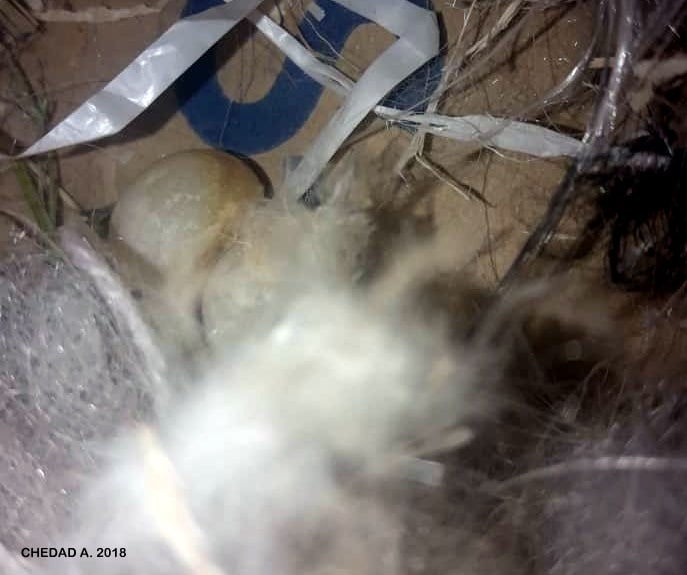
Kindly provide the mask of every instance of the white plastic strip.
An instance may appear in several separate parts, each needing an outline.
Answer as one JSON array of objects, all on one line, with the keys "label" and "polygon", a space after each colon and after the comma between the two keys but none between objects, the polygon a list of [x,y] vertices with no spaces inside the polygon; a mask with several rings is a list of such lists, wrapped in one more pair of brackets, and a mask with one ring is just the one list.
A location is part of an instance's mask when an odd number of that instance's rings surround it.
[{"label": "white plastic strip", "polygon": [[68,116],[34,144],[17,156],[0,155],[0,159],[26,157],[73,145],[87,142],[116,134],[140,114],[204,53],[239,22],[259,5],[264,0],[227,0],[225,4],[181,20],[168,29],[160,38],[142,52],[138,57],[107,85]]},{"label": "white plastic strip", "polygon": [[284,194],[291,200],[297,199],[312,186],[329,161],[346,139],[386,94],[405,78],[437,54],[439,50],[439,31],[435,14],[404,0],[335,0],[341,5],[373,21],[399,37],[397,41],[377,58],[367,69],[353,87],[329,122],[320,132],[304,155],[297,168],[286,177]]},{"label": "white plastic strip", "polygon": [[262,33],[290,59],[315,81],[330,89],[341,96],[345,96],[352,90],[354,82],[334,67],[320,61],[296,39],[267,16],[255,10],[248,18],[258,29]]},{"label": "white plastic strip", "polygon": [[376,105],[394,86],[438,53],[439,39],[436,15],[405,0],[334,0],[349,9],[377,23],[400,38],[368,68],[357,83],[335,68],[320,61],[285,30],[255,9],[263,0],[225,0],[226,4],[208,10],[177,22],[103,89],[76,110],[23,153],[15,156],[0,155],[0,159],[25,157],[114,135],[140,114],[195,61],[243,18],[248,17],[259,30],[313,79],[346,99],[313,143],[296,170],[289,175],[286,185],[292,198],[297,197],[311,186],[339,147],[370,111],[391,122],[422,128],[429,133],[462,141],[479,141],[483,144],[542,157],[571,156],[578,153],[582,144],[575,139],[535,125],[486,116],[448,117],[433,113],[415,114]]},{"label": "white plastic strip", "polygon": [[[388,121],[414,127],[436,135],[460,141],[478,141],[486,146],[542,157],[576,156],[583,144],[574,138],[537,125],[494,116],[473,115],[461,117],[451,117],[429,112],[425,113],[414,113],[376,105],[372,110],[382,118]],[[318,60],[313,54],[281,27],[265,16],[258,17],[254,15],[251,19],[263,34],[306,73],[320,83],[342,96],[348,95],[355,84],[337,69]]]},{"label": "white plastic strip", "polygon": [[416,114],[401,114],[390,108],[377,107],[376,112],[383,118],[409,126],[418,127],[429,133],[460,141],[477,141],[483,145],[540,157],[574,156],[581,151],[583,144],[580,140],[537,125],[508,119],[482,115],[473,115],[458,117],[446,116],[434,113]]}]

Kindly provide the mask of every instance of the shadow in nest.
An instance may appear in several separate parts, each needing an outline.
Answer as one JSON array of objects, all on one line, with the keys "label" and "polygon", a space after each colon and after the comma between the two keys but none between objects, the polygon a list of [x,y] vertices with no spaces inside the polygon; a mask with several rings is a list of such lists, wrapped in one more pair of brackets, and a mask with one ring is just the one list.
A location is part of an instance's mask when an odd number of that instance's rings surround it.
[{"label": "shadow in nest", "polygon": [[582,177],[583,183],[596,187],[597,213],[588,223],[577,255],[581,255],[581,246],[592,243],[606,228],[608,240],[606,262],[610,281],[617,286],[630,291],[643,291],[658,295],[673,294],[687,279],[687,196],[683,187],[687,181],[687,149],[671,149],[665,142],[652,137],[642,137],[624,146],[612,149],[597,160],[589,171]]}]

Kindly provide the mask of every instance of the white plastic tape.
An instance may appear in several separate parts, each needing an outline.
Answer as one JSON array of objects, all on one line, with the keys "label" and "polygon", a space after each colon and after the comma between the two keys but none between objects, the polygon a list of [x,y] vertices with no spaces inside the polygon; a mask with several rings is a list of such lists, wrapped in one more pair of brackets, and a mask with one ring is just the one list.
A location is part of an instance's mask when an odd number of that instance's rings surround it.
[{"label": "white plastic tape", "polygon": [[353,87],[327,125],[323,128],[305,153],[297,168],[288,175],[284,185],[286,196],[292,200],[298,198],[310,188],[329,161],[346,139],[386,94],[409,75],[437,54],[439,50],[439,30],[435,13],[421,8],[404,0],[335,0],[341,5],[373,21],[398,36],[398,40],[373,61]]},{"label": "white plastic tape", "polygon": [[397,41],[377,58],[356,82],[333,67],[322,62],[284,29],[255,9],[263,0],[225,0],[225,4],[181,20],[171,27],[107,85],[21,154],[14,156],[0,155],[0,159],[22,158],[115,135],[140,114],[208,49],[244,18],[249,18],[261,32],[312,78],[344,98],[343,103],[306,152],[297,168],[290,173],[285,184],[286,192],[292,199],[298,197],[312,185],[336,151],[371,110],[388,121],[420,128],[436,135],[464,141],[479,140],[482,144],[543,157],[576,155],[582,145],[578,140],[535,125],[486,116],[448,117],[433,113],[420,114],[379,106],[378,102],[399,83],[439,52],[439,36],[436,15],[405,0],[334,0],[339,4],[382,26],[398,37]]},{"label": "white plastic tape", "polygon": [[409,126],[418,127],[429,133],[460,141],[476,141],[483,145],[540,157],[574,156],[579,153],[583,145],[580,140],[537,125],[503,118],[481,115],[474,115],[455,117],[432,113],[416,114],[409,113],[401,114],[390,108],[378,107],[376,112],[383,118]]},{"label": "white plastic tape", "polygon": [[[575,156],[581,149],[582,143],[574,138],[537,125],[494,116],[474,115],[459,117],[446,116],[430,112],[422,113],[409,112],[382,106],[376,106],[372,109],[376,114],[387,121],[421,129],[432,134],[460,141],[477,141],[484,145],[541,157]],[[264,15],[256,16],[256,12],[251,18],[260,31],[297,65],[312,78],[341,96],[348,96],[355,84],[352,80],[335,68],[320,61],[306,48],[285,30]]]},{"label": "white plastic tape", "polygon": [[354,82],[334,67],[326,64],[317,59],[312,52],[307,49],[297,40],[285,30],[268,17],[255,10],[248,18],[258,29],[264,35],[299,67],[314,80],[341,96],[345,96],[352,90]]},{"label": "white plastic tape", "polygon": [[181,20],[168,29],[161,37],[147,48],[113,80],[58,124],[44,136],[22,153],[15,156],[0,155],[0,158],[20,158],[39,154],[65,147],[88,142],[116,134],[139,115],[203,54],[240,21],[257,7],[263,0],[229,0],[224,4]]}]

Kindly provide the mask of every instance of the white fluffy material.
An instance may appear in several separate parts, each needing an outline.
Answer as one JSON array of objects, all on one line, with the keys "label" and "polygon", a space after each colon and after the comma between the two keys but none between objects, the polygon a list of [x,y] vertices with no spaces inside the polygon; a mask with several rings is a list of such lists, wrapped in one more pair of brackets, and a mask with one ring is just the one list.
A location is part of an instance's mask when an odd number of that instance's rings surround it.
[{"label": "white fluffy material", "polygon": [[[277,271],[269,283],[271,294],[262,309],[237,309],[238,324],[213,344],[213,351],[200,359],[194,379],[165,387],[158,420],[133,428],[124,420],[106,463],[82,481],[80,502],[71,522],[51,531],[51,537],[35,544],[89,549],[93,554],[98,547],[126,549],[126,557],[57,559],[33,565],[37,573],[84,575],[92,573],[129,575],[260,575],[270,573],[397,573],[401,570],[400,539],[404,531],[392,488],[410,480],[437,482],[436,466],[415,458],[427,446],[438,446],[449,436],[453,446],[470,436],[464,425],[484,409],[491,371],[484,353],[450,343],[439,325],[431,325],[410,313],[404,289],[391,294],[382,281],[380,289],[355,288],[351,276],[361,241],[340,242],[341,232],[353,229],[353,223],[336,211],[321,210],[316,217],[271,216],[269,210],[257,212],[245,225],[269,231],[268,238],[254,232],[250,238],[262,241],[266,256]],[[123,334],[143,355],[157,355],[155,343],[148,340],[146,327],[132,310],[130,298],[87,245],[65,234],[67,250],[127,325]],[[226,279],[241,281],[248,260]],[[168,362],[166,377],[179,379],[179,371]],[[354,227],[364,236],[367,222],[358,220]],[[341,263],[342,250],[353,258]],[[34,384],[44,388],[50,382],[41,380]],[[228,292],[237,287],[228,281]]]},{"label": "white fluffy material", "polygon": [[[379,491],[386,482],[402,479],[411,460],[409,446],[460,426],[479,406],[475,385],[483,368],[477,356],[450,350],[442,338],[430,330],[410,325],[394,314],[394,304],[382,310],[348,289],[326,286],[278,303],[278,311],[262,324],[251,325],[242,339],[167,413],[158,429],[139,431],[123,444],[110,467],[88,493],[73,545],[126,547],[128,557],[99,560],[100,573],[144,574],[223,573],[250,575],[273,573],[398,573],[400,523],[393,506]],[[90,573],[93,560],[59,560],[48,566],[51,573]]]}]

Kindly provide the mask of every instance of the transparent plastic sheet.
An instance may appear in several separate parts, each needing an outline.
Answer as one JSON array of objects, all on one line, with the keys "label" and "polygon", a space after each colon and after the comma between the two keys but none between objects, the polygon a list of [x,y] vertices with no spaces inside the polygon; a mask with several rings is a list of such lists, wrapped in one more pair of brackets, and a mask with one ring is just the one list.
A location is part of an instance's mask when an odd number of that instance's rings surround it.
[{"label": "transparent plastic sheet", "polygon": [[637,29],[638,3],[634,0],[605,0],[599,4],[598,13],[611,28],[607,36],[609,41],[605,51],[611,53],[610,39],[613,39],[613,60],[615,64],[607,71],[601,82],[600,95],[583,139],[583,148],[569,169],[551,199],[545,215],[529,236],[519,253],[502,279],[501,288],[506,289],[513,284],[522,270],[541,254],[575,197],[577,190],[576,184],[580,175],[587,170],[594,157],[608,147],[618,119],[618,108],[622,90],[626,85],[641,39]]},{"label": "transparent plastic sheet", "polygon": [[608,143],[608,138],[615,125],[618,112],[618,103],[621,89],[628,73],[632,58],[636,50],[636,40],[634,27],[637,7],[634,0],[621,0],[611,3],[609,9],[615,19],[616,40],[615,63],[608,77],[603,94],[596,109],[592,122],[585,135],[584,141],[589,144],[589,155],[599,151],[598,149]]},{"label": "transparent plastic sheet", "polygon": [[360,0],[336,0],[339,4],[375,22],[397,36],[398,40],[374,61],[356,83],[333,67],[323,63],[287,32],[256,9],[262,0],[230,0],[225,4],[181,20],[175,24],[106,86],[21,154],[1,157],[5,159],[26,157],[114,135],[139,115],[207,50],[244,18],[248,18],[283,52],[316,81],[331,89],[345,99],[337,112],[312,143],[299,165],[288,177],[285,187],[291,197],[300,197],[315,181],[333,155],[369,112],[373,111],[388,121],[422,128],[436,135],[461,140],[477,140],[487,145],[544,157],[576,155],[580,145],[577,140],[538,126],[489,117],[452,118],[435,114],[423,115],[376,105],[384,96],[409,75],[439,52],[439,33],[435,14],[404,0],[381,0],[371,3]]}]

